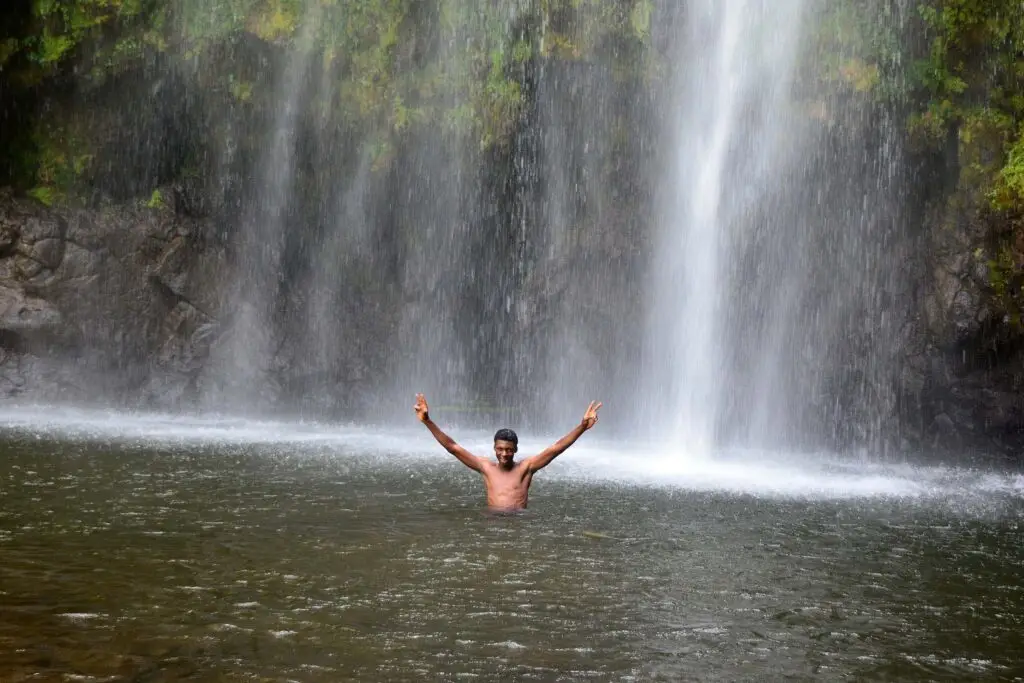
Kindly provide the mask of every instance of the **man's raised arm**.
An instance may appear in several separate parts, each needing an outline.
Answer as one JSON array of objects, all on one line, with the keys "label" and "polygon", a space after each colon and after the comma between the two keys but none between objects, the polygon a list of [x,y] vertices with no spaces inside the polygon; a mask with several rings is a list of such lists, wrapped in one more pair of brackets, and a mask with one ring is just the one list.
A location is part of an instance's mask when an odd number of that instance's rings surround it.
[{"label": "man's raised arm", "polygon": [[569,447],[586,431],[593,427],[598,419],[597,412],[603,404],[599,402],[592,401],[580,423],[566,435],[537,455],[525,460],[528,468],[532,471],[536,471],[546,466]]},{"label": "man's raised arm", "polygon": [[477,471],[481,471],[481,459],[474,455],[458,444],[432,421],[429,416],[427,403],[423,394],[417,394],[414,409],[418,418],[429,430],[442,447],[457,458],[466,466]]}]

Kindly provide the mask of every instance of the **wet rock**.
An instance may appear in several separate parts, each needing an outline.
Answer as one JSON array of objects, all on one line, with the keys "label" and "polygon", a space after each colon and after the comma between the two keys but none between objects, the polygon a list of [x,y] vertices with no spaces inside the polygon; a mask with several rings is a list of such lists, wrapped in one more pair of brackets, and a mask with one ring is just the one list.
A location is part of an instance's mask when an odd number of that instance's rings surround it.
[{"label": "wet rock", "polygon": [[17,277],[24,281],[29,281],[34,279],[43,272],[44,266],[38,261],[30,256],[19,254],[13,258],[14,266],[14,271]]},{"label": "wet rock", "polygon": [[0,224],[0,259],[10,253],[18,241],[20,233],[17,225],[11,224]]},{"label": "wet rock", "polygon": [[948,415],[943,413],[935,417],[930,426],[928,431],[932,438],[932,442],[931,447],[935,450],[944,451],[962,448],[963,444],[962,440],[956,426],[953,421]]},{"label": "wet rock", "polygon": [[[423,327],[436,324],[437,264],[425,263],[410,279],[420,284],[413,290],[390,289],[377,270],[396,264],[367,265],[364,278],[349,274],[348,290],[332,279],[318,286],[332,288],[316,323],[320,339],[307,339],[305,323],[291,325],[292,316],[308,315],[316,298],[303,289],[303,272],[290,274],[294,281],[270,283],[286,292],[275,310],[226,309],[233,246],[202,190],[198,185],[161,190],[166,205],[151,210],[133,202],[96,209],[50,208],[0,191],[0,395],[44,400],[106,397],[129,404],[160,408],[215,407],[237,400],[269,410],[282,403],[314,412],[335,413],[373,409],[368,399],[394,352],[388,344],[413,348]],[[902,448],[961,441],[984,445],[987,438],[1009,449],[1024,444],[1024,409],[1021,405],[1024,351],[1016,351],[986,331],[1001,324],[987,289],[987,256],[976,226],[960,228],[932,216],[928,223],[950,227],[894,247],[907,265],[906,280],[881,307],[886,314],[907,304],[906,317],[883,323],[881,315],[858,315],[859,357],[871,357],[872,347],[895,347],[890,373],[837,372],[834,395],[858,386],[850,400],[822,402],[822,416],[841,404],[852,441],[871,434],[853,423],[894,425]],[[504,310],[503,326],[517,345],[515,353],[544,355],[546,340],[558,337],[568,317],[578,338],[594,340],[596,358],[639,354],[638,335],[604,301],[628,291],[632,309],[641,310],[647,295],[628,269],[637,252],[650,249],[635,242],[643,227],[620,228],[637,220],[627,211],[582,230],[589,236],[585,248],[573,240],[552,242],[524,278],[519,298],[477,302],[485,310]],[[612,386],[627,380],[628,363],[601,380]],[[358,272],[360,259],[345,261],[340,254],[338,268]],[[595,274],[609,268],[617,274],[612,280]]]},{"label": "wet rock", "polygon": [[976,296],[966,289],[961,289],[954,296],[950,310],[950,316],[955,329],[955,339],[959,341],[967,338],[975,331],[979,317],[979,309]]},{"label": "wet rock", "polygon": [[55,331],[61,326],[62,318],[59,312],[54,307],[44,300],[27,296],[21,291],[6,286],[0,285],[0,332],[16,333],[20,335],[29,335]]},{"label": "wet rock", "polygon": [[62,239],[67,224],[58,216],[48,210],[42,211],[35,207],[26,203],[22,203],[17,206],[21,218],[20,227],[20,239],[29,245],[45,239]]},{"label": "wet rock", "polygon": [[215,321],[220,279],[226,267],[225,251],[205,248],[187,237],[202,230],[168,210],[154,211],[131,205],[98,209],[51,209],[32,201],[13,197],[10,192],[0,194],[0,332],[8,335],[0,340],[5,359],[0,393],[44,399],[106,393],[111,399],[136,400],[149,375],[168,377],[168,383],[186,386],[205,353],[197,337],[199,329]]},{"label": "wet rock", "polygon": [[52,270],[58,268],[63,258],[64,250],[64,241],[59,238],[45,238],[35,242],[32,246],[31,257],[39,263],[45,268]]},{"label": "wet rock", "polygon": [[60,282],[76,283],[78,286],[89,287],[91,281],[98,276],[104,266],[104,253],[90,250],[72,242],[65,242],[63,258],[54,277]]},{"label": "wet rock", "polygon": [[168,194],[171,198],[172,210],[179,215],[202,218],[210,215],[213,208],[208,194],[202,186],[200,180],[193,178],[185,178],[177,183]]},{"label": "wet rock", "polygon": [[73,244],[86,251],[98,251],[103,249],[105,233],[103,214],[80,210],[70,212],[67,221],[66,241]]},{"label": "wet rock", "polygon": [[944,437],[951,437],[956,435],[957,431],[952,419],[946,413],[941,413],[934,418],[931,425],[931,429],[937,436]]},{"label": "wet rock", "polygon": [[207,318],[213,318],[219,304],[219,288],[215,286],[225,269],[227,258],[223,249],[218,246],[206,245],[193,238],[179,237],[168,244],[154,264],[148,271],[149,277],[159,283],[180,300],[188,303],[203,313]]}]

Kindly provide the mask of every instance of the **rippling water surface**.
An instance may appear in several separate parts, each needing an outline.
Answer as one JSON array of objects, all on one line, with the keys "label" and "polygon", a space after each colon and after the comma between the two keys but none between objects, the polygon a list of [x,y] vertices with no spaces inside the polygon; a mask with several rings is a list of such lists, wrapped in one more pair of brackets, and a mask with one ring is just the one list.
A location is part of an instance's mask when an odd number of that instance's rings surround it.
[{"label": "rippling water surface", "polygon": [[[380,432],[365,428],[7,410],[0,435],[0,680],[106,681],[577,680],[613,681],[686,680],[1024,680],[1024,481],[1020,474],[737,452],[701,462],[657,448],[626,448],[588,436],[535,480],[529,513],[509,518],[486,515],[481,482],[418,430]],[[486,448],[487,434],[460,435],[471,447]]]}]

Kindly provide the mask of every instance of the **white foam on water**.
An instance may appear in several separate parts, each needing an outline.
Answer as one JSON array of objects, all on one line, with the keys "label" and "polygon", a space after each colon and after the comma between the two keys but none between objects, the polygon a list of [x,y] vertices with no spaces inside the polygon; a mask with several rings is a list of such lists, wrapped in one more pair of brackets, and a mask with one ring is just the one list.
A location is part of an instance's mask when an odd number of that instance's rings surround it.
[{"label": "white foam on water", "polygon": [[790,453],[748,450],[723,451],[705,456],[697,456],[670,446],[647,445],[637,448],[596,442],[584,445],[571,457],[564,457],[556,462],[558,474],[576,478],[614,480],[644,485],[662,486],[694,491],[722,492],[770,497],[820,499],[891,498],[951,501],[982,497],[1009,496],[1024,499],[1024,475],[946,466],[924,466],[839,456],[826,453]]},{"label": "white foam on water", "polygon": [[[544,472],[545,477],[574,481],[648,486],[754,496],[817,499],[872,498],[943,499],[996,496],[1024,499],[1024,474],[941,466],[923,466],[840,457],[833,454],[802,454],[747,450],[724,451],[710,455],[694,455],[673,445],[612,441],[589,432]],[[263,421],[228,417],[194,417],[46,407],[9,407],[0,410],[0,425],[21,435],[135,445],[173,445],[190,446],[247,445],[284,446],[291,457],[300,457],[306,452],[322,457],[325,452],[341,457],[358,457],[361,453],[386,454],[396,465],[413,460],[448,458],[426,430],[418,426],[379,427],[308,422]],[[490,456],[492,433],[478,430],[458,430],[451,435],[476,454]],[[531,436],[520,441],[521,457],[538,452],[556,439]]]},{"label": "white foam on water", "polygon": [[313,422],[258,420],[229,416],[184,416],[156,413],[137,413],[44,406],[21,406],[0,408],[0,425],[41,437],[56,436],[73,439],[112,441],[124,443],[186,445],[315,444],[361,447],[374,450],[399,448],[409,439],[397,429],[384,432],[371,427],[355,425],[338,425]]},{"label": "white foam on water", "polygon": [[97,613],[80,613],[71,612],[67,613],[61,613],[56,615],[76,622],[83,621],[87,621],[101,619],[105,618],[106,615]]}]

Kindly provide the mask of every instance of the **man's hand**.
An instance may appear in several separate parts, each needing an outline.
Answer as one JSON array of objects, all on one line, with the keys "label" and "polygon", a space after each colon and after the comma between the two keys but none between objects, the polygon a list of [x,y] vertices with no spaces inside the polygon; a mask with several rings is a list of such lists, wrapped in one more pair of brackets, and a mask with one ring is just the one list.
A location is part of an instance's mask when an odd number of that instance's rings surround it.
[{"label": "man's hand", "polygon": [[537,455],[523,461],[530,472],[535,472],[547,466],[555,458],[568,448],[586,431],[593,427],[598,420],[597,412],[602,406],[601,402],[592,401],[589,405],[587,410],[579,425],[575,427],[566,435]]},{"label": "man's hand", "polygon": [[446,434],[434,423],[429,418],[427,402],[423,394],[417,394],[414,409],[418,418],[427,428],[438,442],[450,453],[468,467],[479,472],[483,467],[483,461],[455,442],[451,437]]},{"label": "man's hand", "polygon": [[428,407],[427,403],[423,394],[416,394],[416,401],[414,407],[417,417],[420,421],[425,423],[429,420]]},{"label": "man's hand", "polygon": [[581,422],[584,430],[588,430],[594,426],[598,420],[597,411],[602,407],[603,403],[592,401],[589,405],[587,410]]}]

